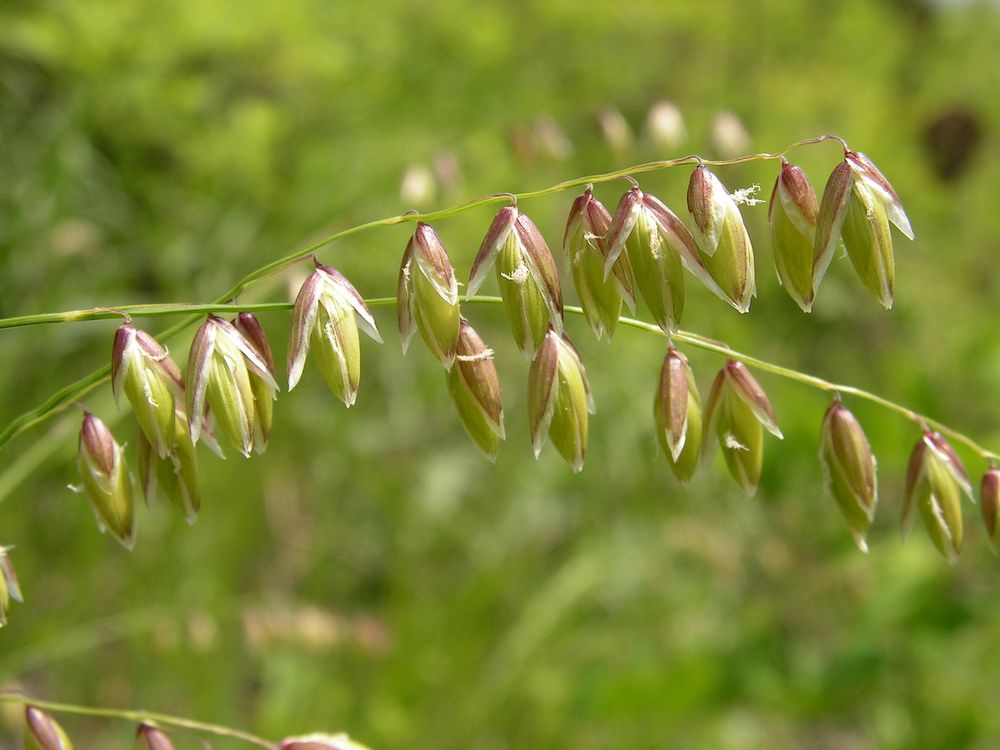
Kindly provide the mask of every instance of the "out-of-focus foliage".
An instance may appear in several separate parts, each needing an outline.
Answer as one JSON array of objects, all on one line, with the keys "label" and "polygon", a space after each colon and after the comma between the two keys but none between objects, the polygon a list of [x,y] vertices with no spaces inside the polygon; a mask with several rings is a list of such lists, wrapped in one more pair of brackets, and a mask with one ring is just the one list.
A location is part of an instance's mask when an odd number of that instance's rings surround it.
[{"label": "out-of-focus foliage", "polygon": [[[190,529],[165,503],[141,515],[134,553],[99,535],[84,500],[69,492],[76,413],[52,422],[6,446],[0,466],[0,543],[13,544],[25,599],[0,635],[0,680],[47,697],[86,703],[142,706],[238,725],[272,736],[316,728],[347,731],[375,748],[651,747],[987,748],[1000,736],[998,571],[969,506],[971,532],[962,562],[950,569],[920,533],[901,545],[896,532],[903,467],[918,430],[865,404],[851,403],[879,458],[881,497],[867,557],[859,555],[833,502],[822,495],[817,432],[827,401],[817,392],[762,376],[787,439],[767,442],[761,489],[749,502],[717,463],[682,491],[656,452],[650,407],[665,346],[657,337],[622,328],[611,345],[595,343],[581,318],[567,323],[588,367],[597,405],[585,470],[574,476],[550,447],[534,462],[525,415],[526,364],[512,345],[499,308],[464,311],[497,354],[509,434],[494,468],[470,445],[450,404],[440,366],[419,346],[401,359],[391,309],[377,312],[387,345],[365,344],[358,406],[346,412],[311,366],[297,391],[279,398],[269,453],[252,461],[203,457],[204,509]],[[413,163],[449,177],[433,196],[411,177],[410,197],[441,207],[487,192],[528,189],[646,159],[710,152],[710,121],[720,109],[737,113],[760,151],[831,131],[872,156],[901,192],[918,240],[898,243],[896,309],[886,314],[861,288],[844,257],[835,260],[808,318],[776,285],[766,238],[766,207],[743,209],[757,250],[760,298],[743,317],[692,284],[684,326],[772,360],[880,391],[1000,446],[998,299],[1000,18],[995,3],[882,0],[588,4],[559,0],[508,3],[174,0],[168,3],[9,0],[0,6],[0,306],[3,315],[132,302],[206,301],[251,269],[337,229],[404,210],[399,181]],[[87,323],[0,334],[0,417],[4,422],[108,359],[113,323]],[[321,253],[368,296],[392,295],[407,226],[362,235]],[[613,106],[637,132],[651,103],[674,100],[686,119],[689,140],[669,154],[627,137],[610,149],[594,116]],[[492,214],[484,208],[437,225],[462,278]],[[64,718],[80,747],[128,746],[130,726]],[[557,248],[571,194],[522,204]],[[641,178],[642,186],[683,214],[687,168]],[[819,190],[839,155],[826,144],[793,154]],[[717,170],[729,187],[773,184],[774,162]],[[295,271],[253,291],[246,300],[291,298]],[[722,364],[718,357],[688,351],[702,390]],[[283,362],[288,315],[262,317]],[[87,403],[105,419],[116,413],[104,388]],[[122,418],[115,434],[135,448],[134,426]],[[957,172],[936,165],[954,164],[974,140],[977,148]],[[625,183],[595,191],[613,206]],[[12,716],[0,747],[16,746]]]}]

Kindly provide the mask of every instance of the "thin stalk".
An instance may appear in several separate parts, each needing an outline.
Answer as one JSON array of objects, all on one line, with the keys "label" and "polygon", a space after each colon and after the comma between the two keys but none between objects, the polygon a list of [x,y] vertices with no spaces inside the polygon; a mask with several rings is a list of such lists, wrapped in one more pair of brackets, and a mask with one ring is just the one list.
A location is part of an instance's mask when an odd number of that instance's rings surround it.
[{"label": "thin stalk", "polygon": [[545,188],[518,193],[495,193],[482,196],[448,208],[422,213],[412,211],[364,223],[332,234],[310,245],[271,262],[245,275],[225,294],[218,297],[220,302],[238,297],[246,290],[265,278],[281,271],[303,258],[313,255],[328,244],[377,228],[405,223],[424,222],[442,219],[470,210],[492,204],[541,197],[588,185],[609,182],[633,175],[662,170],[687,164],[702,164],[714,166],[731,166],[750,162],[779,159],[795,148],[834,140],[846,151],[846,142],[838,136],[827,134],[813,138],[798,141],[777,152],[764,152],[723,160],[709,160],[694,154],[672,159],[647,162],[611,172],[592,175],[567,180]]},{"label": "thin stalk", "polygon": [[[490,204],[541,197],[588,185],[614,181],[626,176],[657,171],[687,164],[703,164],[715,166],[727,166],[753,162],[779,159],[795,148],[831,141],[838,143],[846,152],[847,144],[840,136],[827,134],[798,141],[777,152],[765,152],[722,160],[709,160],[693,154],[679,158],[647,162],[611,172],[575,178],[541,189],[519,193],[496,193],[480,197],[448,208],[425,213],[409,212],[368,222],[336,232],[308,246],[275,260],[248,273],[211,304],[221,304],[237,298],[251,287],[332,243],[377,228],[412,222],[437,220]],[[0,434],[0,448],[13,438],[69,408],[81,397],[107,381],[111,368],[106,365],[59,391],[37,407],[17,416]],[[164,344],[200,319],[192,317],[178,323],[159,334],[158,339]],[[122,309],[101,308],[103,315],[90,311],[95,317],[83,319],[114,318]],[[58,318],[36,322],[68,322]],[[22,322],[0,327],[32,324]],[[151,306],[162,309],[166,306]],[[37,316],[22,316],[29,319]]]},{"label": "thin stalk", "polygon": [[709,160],[695,154],[666,160],[653,161],[631,166],[611,172],[570,179],[542,189],[517,193],[493,193],[447,208],[424,213],[410,211],[394,216],[365,223],[333,234],[297,251],[269,263],[248,274],[234,285],[228,293],[220,297],[220,301],[236,298],[244,291],[258,281],[279,271],[303,258],[313,254],[325,246],[338,240],[376,228],[414,222],[425,222],[442,219],[476,208],[497,203],[516,203],[520,200],[542,197],[591,184],[606,183],[634,175],[657,171],[688,164],[701,164],[715,166],[731,166],[756,161],[777,160],[795,148],[830,141],[837,142],[846,151],[847,143],[838,136],[827,134],[813,138],[798,141],[777,152],[764,152],[723,160]]},{"label": "thin stalk", "polygon": [[[940,422],[872,392],[853,386],[834,382],[806,373],[779,365],[730,349],[726,344],[709,339],[698,334],[682,331],[670,333],[673,340],[681,341],[697,348],[721,354],[759,370],[821,390],[836,396],[847,394],[868,401],[900,415],[914,422],[922,429],[932,429],[953,440],[964,445],[985,460],[992,462],[1000,460],[1000,455],[986,448],[968,436]],[[621,324],[663,334],[657,326],[629,318],[620,318]],[[582,313],[582,307],[574,310]]]},{"label": "thin stalk", "polygon": [[[670,334],[672,339],[700,349],[716,353],[741,362],[756,369],[835,395],[850,395],[873,403],[902,416],[924,429],[934,429],[956,442],[964,445],[987,461],[1000,460],[1000,455],[987,449],[968,436],[940,422],[872,392],[853,386],[834,382],[773,363],[732,349],[727,345],[692,332],[680,330]],[[127,314],[132,317],[154,317],[211,313],[232,314],[245,311],[254,312],[268,312],[292,309],[293,303],[259,303],[253,304],[219,303],[215,304],[197,304],[129,305],[112,308],[103,307],[32,316],[0,319],[0,329],[63,322],[75,322],[113,318]],[[665,336],[664,332],[656,325],[630,317],[619,317],[621,325]],[[475,295],[460,297],[461,304],[502,304],[501,297]],[[364,300],[369,307],[386,307],[396,305],[396,297],[379,297]],[[583,308],[576,306],[564,306],[564,312],[584,316]],[[100,384],[86,383],[87,390]],[[76,384],[63,391],[74,388]]]},{"label": "thin stalk", "polygon": [[53,313],[46,313],[13,317],[0,319],[0,329],[39,325],[96,320],[121,319],[125,317],[149,317],[170,316],[180,314],[204,314],[216,312],[225,312],[231,309],[242,311],[265,312],[273,310],[286,310],[292,307],[291,303],[262,303],[251,305],[201,304],[169,303],[167,304],[140,304],[115,307],[100,307]]},{"label": "thin stalk", "polygon": [[102,718],[113,718],[139,723],[147,722],[161,726],[170,726],[187,730],[235,739],[269,750],[277,750],[278,745],[248,732],[224,726],[170,715],[138,710],[130,710],[83,706],[42,700],[36,700],[14,691],[0,691],[0,703],[24,703],[51,712],[81,715]]}]

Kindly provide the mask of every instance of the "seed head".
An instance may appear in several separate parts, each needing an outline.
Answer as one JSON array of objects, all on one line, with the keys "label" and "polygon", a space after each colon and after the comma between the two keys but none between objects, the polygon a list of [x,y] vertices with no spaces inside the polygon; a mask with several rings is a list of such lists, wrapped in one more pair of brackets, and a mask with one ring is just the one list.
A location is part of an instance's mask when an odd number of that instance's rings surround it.
[{"label": "seed head", "polygon": [[[605,278],[609,277],[623,256],[634,274],[635,284],[657,323],[665,331],[675,330],[682,317],[685,293],[683,271],[684,265],[713,292],[722,296],[722,292],[711,278],[698,256],[693,238],[683,223],[671,210],[655,197],[633,186],[620,200],[612,224],[605,241]],[[626,302],[634,310],[634,297],[628,288],[620,288]]]},{"label": "seed head", "polygon": [[108,531],[128,550],[134,545],[136,520],[132,491],[132,483],[125,459],[123,449],[115,440],[104,422],[85,410],[79,441],[77,465],[82,482],[82,488],[74,488],[87,494],[96,516],[101,532]]},{"label": "seed head", "polygon": [[425,164],[412,164],[407,167],[402,176],[399,191],[400,200],[406,205],[423,207],[433,204],[438,189],[437,182],[433,173]]},{"label": "seed head", "polygon": [[288,738],[280,743],[279,750],[369,750],[364,746],[351,740],[347,735],[342,733],[334,735],[318,733]]},{"label": "seed head", "polygon": [[692,371],[686,357],[676,349],[669,347],[661,372],[659,387],[653,404],[657,438],[661,447],[678,479],[686,485],[696,471],[701,449],[702,433],[702,418],[700,397]]},{"label": "seed head", "polygon": [[415,330],[419,330],[421,336],[434,355],[440,359],[446,369],[450,369],[454,361],[458,339],[460,317],[457,280],[449,257],[436,231],[428,225],[420,222],[406,247],[399,274],[397,298],[397,316],[404,354]]},{"label": "seed head", "polygon": [[857,419],[837,400],[827,409],[821,426],[820,457],[825,479],[825,487],[841,509],[857,545],[862,552],[869,551],[865,539],[872,522],[877,501],[876,462],[869,443]]},{"label": "seed head", "polygon": [[254,393],[251,383],[251,372],[264,381],[267,387],[278,390],[272,369],[258,351],[234,325],[214,315],[209,315],[194,337],[188,361],[187,413],[191,416],[189,427],[192,442],[196,444],[200,437],[206,406],[210,407],[223,433],[244,456],[249,457],[254,444],[256,412]]},{"label": "seed head", "polygon": [[538,457],[547,436],[576,473],[582,470],[585,457],[588,431],[588,413],[594,413],[594,406],[584,367],[577,351],[568,338],[550,327],[531,366],[529,373],[528,413],[534,453]]},{"label": "seed head", "polygon": [[153,725],[146,723],[141,723],[137,731],[136,750],[175,750],[174,745],[165,734]]},{"label": "seed head", "polygon": [[611,227],[611,216],[602,203],[593,197],[589,186],[585,192],[574,201],[569,216],[564,237],[563,248],[570,264],[575,287],[587,320],[598,339],[606,337],[609,341],[620,318],[623,296],[627,301],[634,310],[634,281],[631,268],[625,255],[621,255],[612,267],[612,279],[606,279],[604,274],[605,258],[605,238]]},{"label": "seed head", "polygon": [[843,240],[852,263],[861,281],[886,309],[891,308],[893,300],[894,261],[890,222],[912,241],[914,235],[899,198],[887,180],[864,154],[847,151],[844,160],[834,170],[827,183],[819,210],[814,253],[816,279],[822,278],[832,259],[839,238]]},{"label": "seed head", "polygon": [[[191,439],[186,414],[179,409],[175,421],[176,426],[175,445],[166,458],[159,458],[141,430],[138,437],[138,471],[140,484],[147,506],[153,503],[159,490],[163,492],[172,504],[180,510],[189,524],[195,523],[200,508],[199,471],[195,447]],[[203,426],[201,436],[203,440],[210,435]]]},{"label": "seed head", "polygon": [[569,137],[552,115],[543,115],[533,120],[532,131],[536,147],[541,156],[557,161],[566,161],[574,152],[574,145]]},{"label": "seed head", "polygon": [[500,440],[504,439],[503,415],[499,381],[491,350],[487,347],[474,329],[462,318],[455,366],[446,375],[448,388],[462,422],[470,437],[491,461],[495,461]]},{"label": "seed head", "polygon": [[695,224],[694,238],[701,252],[700,259],[722,293],[722,297],[743,314],[749,311],[751,300],[756,295],[754,254],[750,240],[737,204],[719,178],[703,165],[698,165],[690,178],[687,197],[688,207]]},{"label": "seed head", "polygon": [[645,140],[658,151],[670,152],[679,147],[687,138],[687,133],[681,112],[676,105],[668,101],[658,101],[652,105],[648,112],[644,132]]},{"label": "seed head", "polygon": [[24,742],[25,750],[72,750],[73,746],[62,727],[47,713],[33,706],[25,706],[25,723]]},{"label": "seed head", "polygon": [[902,511],[902,529],[905,536],[911,523],[914,506],[918,507],[926,529],[936,548],[952,563],[957,561],[963,539],[963,522],[961,508],[961,492],[972,498],[971,486],[964,466],[952,447],[939,433],[925,431],[913,450],[908,464]]},{"label": "seed head", "polygon": [[715,379],[707,403],[704,416],[707,427],[703,440],[707,441],[714,432],[731,475],[748,495],[754,495],[758,484],[763,460],[763,427],[780,439],[783,437],[777,425],[774,411],[764,391],[742,363],[730,359]]},{"label": "seed head", "polygon": [[516,344],[527,358],[531,358],[540,347],[549,327],[561,332],[563,323],[563,305],[557,270],[549,248],[535,224],[515,206],[508,206],[499,211],[486,234],[473,265],[468,286],[469,294],[475,294],[485,280],[490,266],[495,265],[501,295]]},{"label": "seed head", "polygon": [[710,126],[710,142],[715,151],[724,158],[733,158],[746,153],[752,147],[752,139],[743,122],[736,114],[730,111],[720,111],[713,116]]},{"label": "seed head", "polygon": [[8,552],[13,548],[0,546],[0,628],[6,624],[10,601],[11,599],[23,604],[23,599],[19,583]]},{"label": "seed head", "polygon": [[620,110],[612,106],[608,106],[601,109],[596,116],[598,127],[605,142],[609,149],[616,154],[623,155],[630,151],[634,143],[635,137],[627,120]]},{"label": "seed head", "polygon": [[184,403],[184,384],[179,370],[165,349],[146,333],[127,323],[117,329],[114,339],[111,368],[113,393],[118,404],[123,392],[130,403],[142,430],[159,455],[164,458],[170,451],[174,434],[174,417],[177,405]]},{"label": "seed head", "polygon": [[317,262],[315,271],[306,279],[299,291],[294,304],[288,350],[288,389],[292,390],[300,380],[310,346],[314,347],[314,358],[323,377],[334,394],[349,407],[355,402],[360,382],[360,346],[358,332],[359,328],[375,341],[382,342],[373,317],[361,296],[349,281],[335,269]]},{"label": "seed head", "polygon": [[[261,377],[253,368],[248,368],[251,388],[254,398],[254,435],[253,448],[259,454],[264,453],[268,445],[273,417],[273,403],[277,397],[277,390],[271,387],[270,382]],[[276,382],[277,377],[272,353],[265,333],[256,316],[248,312],[241,312],[232,322],[234,326],[243,336],[245,340],[256,352],[261,360],[266,366],[272,382]]]},{"label": "seed head", "polygon": [[792,299],[806,312],[810,312],[820,279],[814,276],[814,249],[818,210],[816,195],[804,172],[799,168],[783,160],[781,169],[771,196],[768,215],[774,262],[780,282]]},{"label": "seed head", "polygon": [[991,466],[983,475],[980,490],[980,505],[983,521],[991,548],[996,555],[997,553],[998,534],[1000,515],[1000,469]]}]

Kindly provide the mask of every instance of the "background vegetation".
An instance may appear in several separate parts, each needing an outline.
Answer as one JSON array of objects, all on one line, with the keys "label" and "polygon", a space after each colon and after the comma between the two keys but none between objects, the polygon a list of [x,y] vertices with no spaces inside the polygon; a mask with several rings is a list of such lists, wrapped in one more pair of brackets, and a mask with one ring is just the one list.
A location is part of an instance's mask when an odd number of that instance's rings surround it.
[{"label": "background vegetation", "polygon": [[[897,531],[901,475],[917,430],[894,416],[854,404],[878,455],[882,499],[868,557],[858,554],[834,505],[821,494],[817,433],[825,398],[800,386],[763,377],[787,439],[769,442],[761,490],[748,502],[717,464],[683,492],[654,450],[650,404],[663,351],[661,339],[625,328],[610,346],[596,344],[580,319],[569,324],[589,369],[598,405],[586,469],[574,477],[550,448],[533,461],[524,413],[526,366],[512,346],[499,309],[466,311],[498,354],[510,436],[495,467],[482,460],[459,427],[437,363],[419,346],[401,360],[391,309],[377,312],[387,345],[366,344],[359,405],[346,412],[310,367],[299,389],[279,399],[272,448],[260,459],[203,460],[205,508],[193,528],[163,505],[143,514],[134,553],[98,534],[85,500],[68,492],[79,416],[71,413],[7,445],[0,464],[0,542],[18,545],[15,558],[27,599],[0,634],[0,681],[55,700],[156,709],[236,725],[273,737],[312,728],[343,729],[377,749],[673,747],[987,748],[1000,736],[998,569],[975,522],[961,564],[949,569],[920,532],[901,545]],[[832,266],[812,316],[802,315],[773,280],[764,206],[744,211],[757,245],[760,298],[743,318],[699,289],[692,292],[684,326],[781,363],[867,387],[966,429],[993,448],[1000,446],[998,297],[1000,16],[995,3],[882,0],[587,4],[558,0],[497,3],[202,0],[139,3],[6,0],[0,7],[0,301],[2,316],[103,304],[209,300],[246,272],[331,231],[409,208],[398,189],[408,165],[457,164],[456,178],[427,201],[434,208],[488,192],[529,189],[651,158],[710,152],[710,121],[722,109],[738,113],[759,150],[833,131],[872,156],[899,189],[918,237],[897,247],[898,302],[889,314],[868,298],[843,258]],[[3,423],[107,360],[114,323],[85,323],[0,334],[0,419]],[[363,235],[322,252],[368,296],[393,294],[406,226]],[[689,140],[669,154],[643,140],[612,150],[595,124],[595,112],[617,107],[637,134],[652,102],[677,102],[687,122]],[[437,225],[457,267],[466,270],[492,215],[484,208]],[[129,746],[130,726],[67,717],[64,723],[83,748]],[[557,247],[571,194],[523,204]],[[643,187],[683,209],[686,168],[642,178]],[[796,154],[819,190],[839,154],[826,144]],[[539,149],[532,135],[544,117],[555,118],[573,147],[562,155]],[[731,187],[774,181],[773,163],[719,170]],[[958,111],[976,128],[951,142],[931,123]],[[298,269],[243,300],[289,300]],[[283,361],[288,315],[276,312],[262,319]],[[689,351],[704,390],[720,358]],[[0,749],[16,746],[16,717],[0,722]],[[88,402],[106,419],[115,413],[106,388]],[[597,191],[611,204],[625,184]]]}]

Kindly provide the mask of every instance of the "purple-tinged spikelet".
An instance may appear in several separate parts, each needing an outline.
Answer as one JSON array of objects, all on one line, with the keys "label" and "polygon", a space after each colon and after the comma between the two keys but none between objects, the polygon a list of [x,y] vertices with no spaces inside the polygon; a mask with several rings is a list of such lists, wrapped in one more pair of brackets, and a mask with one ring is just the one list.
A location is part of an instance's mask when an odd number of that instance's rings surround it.
[{"label": "purple-tinged spikelet", "polygon": [[354,404],[360,383],[360,355],[359,328],[378,343],[382,343],[375,321],[364,300],[351,283],[341,273],[330,267],[316,262],[316,269],[304,282],[297,295],[293,309],[288,349],[288,391],[292,390],[301,378],[308,353],[312,347],[315,361],[324,379],[335,395],[349,407]]},{"label": "purple-tinged spikelet", "polygon": [[703,165],[698,165],[690,178],[687,198],[688,208],[694,220],[694,236],[700,252],[700,259],[721,292],[721,296],[742,314],[749,311],[751,300],[756,294],[754,254],[748,233],[736,202],[716,175]]},{"label": "purple-tinged spikelet", "polygon": [[315,733],[307,735],[287,738],[279,744],[279,750],[369,750],[364,746],[352,741],[345,733],[335,734]]},{"label": "purple-tinged spikelet", "polygon": [[815,275],[814,248],[818,213],[819,209],[815,192],[805,174],[800,168],[782,160],[781,169],[770,198],[768,216],[774,261],[779,280],[787,293],[803,311],[810,312],[821,278]]},{"label": "purple-tinged spikelet", "polygon": [[839,240],[842,239],[855,270],[864,285],[887,310],[893,305],[894,258],[890,222],[912,241],[914,234],[899,197],[877,167],[863,154],[847,151],[844,160],[833,171],[825,188],[819,210],[814,249],[815,277],[821,279],[831,262]]},{"label": "purple-tinged spikelet", "polygon": [[73,745],[60,725],[47,713],[38,708],[28,705],[24,712],[25,723],[24,742],[25,750],[73,750]]},{"label": "purple-tinged spikelet", "polygon": [[964,493],[972,500],[972,489],[964,466],[952,447],[940,433],[928,431],[924,432],[912,451],[907,469],[901,517],[902,531],[906,534],[912,521],[913,509],[918,509],[931,540],[942,555],[952,563],[957,561],[963,542],[963,522],[960,497]]},{"label": "purple-tinged spikelet", "polygon": [[578,352],[567,337],[550,327],[529,371],[528,412],[534,454],[538,458],[547,436],[576,473],[581,471],[584,463],[588,434],[588,413],[594,413],[594,405],[584,367]]},{"label": "purple-tinged spikelet", "polygon": [[254,451],[260,454],[264,453],[269,442],[273,416],[273,403],[277,397],[277,389],[271,386],[271,381],[276,383],[277,377],[272,352],[265,332],[256,316],[248,312],[241,312],[232,322],[234,326],[259,355],[260,361],[265,364],[271,380],[265,380],[253,368],[249,368],[250,383],[254,398]]},{"label": "purple-tinged spikelet", "polygon": [[83,486],[73,489],[85,493],[89,498],[101,532],[107,531],[128,549],[132,548],[135,538],[136,519],[131,481],[122,446],[118,444],[104,422],[85,410],[79,440],[77,465]]},{"label": "purple-tinged spikelet", "polygon": [[498,212],[485,236],[473,265],[468,286],[469,294],[475,294],[485,280],[491,266],[495,266],[501,295],[516,344],[526,357],[531,358],[540,347],[549,327],[561,333],[563,322],[563,304],[557,271],[550,249],[534,223],[515,206],[507,206]]},{"label": "purple-tinged spikelet", "polygon": [[612,267],[612,279],[606,279],[604,275],[606,239],[611,227],[612,217],[603,204],[594,197],[589,185],[584,193],[576,198],[570,211],[564,236],[563,249],[570,264],[574,284],[588,323],[598,339],[611,337],[619,320],[623,299],[634,311],[634,278],[627,257],[622,254]]},{"label": "purple-tinged spikelet", "polygon": [[675,348],[669,347],[661,371],[659,385],[653,405],[657,439],[678,480],[686,485],[693,476],[698,466],[701,449],[702,433],[701,401],[693,373],[686,357]]},{"label": "purple-tinged spikelet", "polygon": [[251,381],[251,371],[270,388],[276,391],[278,387],[268,364],[254,346],[230,323],[215,315],[209,315],[196,334],[192,343],[188,363],[187,412],[190,418],[189,428],[192,442],[197,443],[202,429],[202,420],[206,407],[210,407],[222,431],[243,456],[248,457],[253,449],[255,432],[255,399]]},{"label": "purple-tinged spikelet", "polygon": [[166,735],[156,727],[148,723],[141,723],[137,730],[136,737],[136,750],[175,750],[174,745]]},{"label": "purple-tinged spikelet", "polygon": [[[193,524],[200,510],[201,500],[199,485],[199,470],[194,443],[191,438],[186,415],[183,410],[177,410],[175,444],[167,458],[159,458],[140,429],[138,437],[138,475],[140,487],[148,507],[152,505],[158,493],[162,492],[172,504],[180,510],[189,524]],[[214,437],[204,425],[199,438],[207,444],[214,444]],[[218,445],[212,449],[218,452]]]},{"label": "purple-tinged spikelet", "polygon": [[822,422],[820,440],[820,458],[824,474],[826,490],[837,503],[849,527],[856,544],[863,553],[868,551],[866,536],[871,525],[878,499],[876,469],[876,462],[869,443],[859,423],[852,413],[845,408],[838,399],[827,409]]},{"label": "purple-tinged spikelet", "polygon": [[760,478],[763,456],[763,427],[781,440],[782,434],[777,425],[775,413],[764,391],[742,363],[730,359],[716,377],[707,401],[704,417],[706,425],[703,442],[707,442],[714,435],[717,440],[731,475],[749,496],[754,494]]},{"label": "purple-tinged spikelet", "polygon": [[9,551],[14,548],[0,546],[0,628],[6,624],[10,601],[24,602],[19,582],[9,555]]},{"label": "purple-tinged spikelet", "polygon": [[404,354],[415,331],[419,331],[428,347],[447,369],[451,368],[455,357],[459,334],[460,320],[458,285],[450,259],[437,233],[430,225],[419,222],[406,247],[400,269],[397,293],[397,317]]},{"label": "purple-tinged spikelet", "polygon": [[448,388],[467,433],[489,459],[495,461],[499,443],[504,437],[503,414],[499,382],[492,350],[488,348],[470,324],[462,319],[455,365],[447,373]]},{"label": "purple-tinged spikelet", "polygon": [[[675,330],[682,317],[685,297],[683,270],[684,266],[715,294],[724,297],[698,256],[693,237],[679,217],[657,198],[634,186],[620,200],[605,240],[605,278],[609,278],[624,258],[634,278],[634,283],[658,325],[665,331]],[[634,298],[629,287],[619,287],[625,301],[634,310]]]},{"label": "purple-tinged spikelet", "polygon": [[998,550],[997,539],[1000,528],[1000,481],[1000,469],[992,466],[984,473],[980,487],[980,501],[981,513],[988,539],[992,550],[996,555]]},{"label": "purple-tinged spikelet", "polygon": [[166,457],[173,446],[175,413],[177,407],[184,404],[184,383],[179,369],[162,346],[148,334],[127,323],[117,329],[114,339],[111,366],[112,387],[115,398],[120,405],[122,392],[131,404],[141,429],[160,457]]}]

